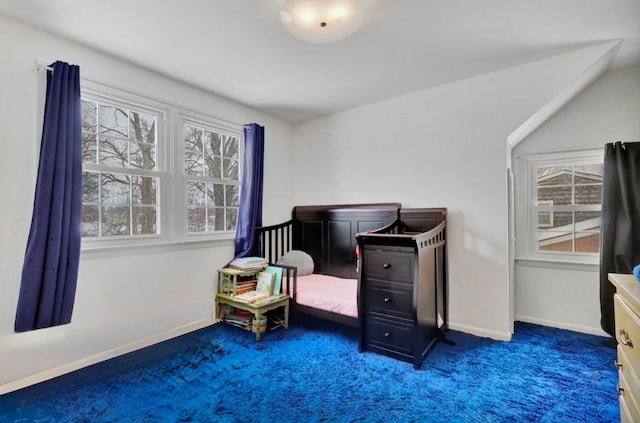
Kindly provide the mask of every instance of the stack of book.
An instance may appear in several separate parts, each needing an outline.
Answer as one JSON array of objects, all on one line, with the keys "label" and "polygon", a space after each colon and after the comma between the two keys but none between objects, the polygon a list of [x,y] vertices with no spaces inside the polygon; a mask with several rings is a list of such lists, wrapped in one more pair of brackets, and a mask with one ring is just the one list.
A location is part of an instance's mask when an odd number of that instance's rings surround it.
[{"label": "stack of book", "polygon": [[239,327],[246,330],[251,330],[252,322],[252,314],[243,313],[242,311],[237,311],[234,313],[228,315],[224,317],[224,321],[229,324],[235,326]]},{"label": "stack of book", "polygon": [[[242,294],[251,291],[255,291],[256,287],[257,280],[252,278],[253,279],[238,280],[235,286],[234,285],[233,280],[224,279],[220,288],[220,292],[224,293],[229,294],[236,295]],[[234,289],[235,287],[235,294],[234,293]]]},{"label": "stack of book", "polygon": [[260,270],[266,267],[268,263],[266,259],[261,257],[244,257],[240,258],[236,258],[228,265],[231,267],[236,269],[248,271],[253,270]]},{"label": "stack of book", "polygon": [[267,271],[263,271],[258,274],[255,290],[249,291],[235,296],[235,300],[249,303],[271,296],[273,293],[273,287],[276,274]]}]

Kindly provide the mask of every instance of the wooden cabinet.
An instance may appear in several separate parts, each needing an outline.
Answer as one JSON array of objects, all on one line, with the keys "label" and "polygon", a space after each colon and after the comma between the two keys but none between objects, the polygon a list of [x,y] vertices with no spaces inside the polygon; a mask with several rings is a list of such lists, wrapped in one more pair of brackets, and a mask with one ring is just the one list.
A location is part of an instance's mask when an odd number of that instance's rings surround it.
[{"label": "wooden cabinet", "polygon": [[609,279],[617,289],[614,298],[615,332],[618,345],[617,350],[618,358],[616,363],[619,373],[619,395],[621,422],[640,422],[640,379],[639,375],[640,369],[640,283],[633,275],[609,274]]},{"label": "wooden cabinet", "polygon": [[360,244],[362,248],[359,300],[359,315],[361,331],[359,347],[360,351],[370,351],[412,363],[416,369],[421,368],[425,357],[438,339],[438,320],[436,286],[434,275],[436,262],[432,253],[422,256],[415,236],[398,236],[392,246],[387,238],[384,244],[375,244],[375,236]]}]

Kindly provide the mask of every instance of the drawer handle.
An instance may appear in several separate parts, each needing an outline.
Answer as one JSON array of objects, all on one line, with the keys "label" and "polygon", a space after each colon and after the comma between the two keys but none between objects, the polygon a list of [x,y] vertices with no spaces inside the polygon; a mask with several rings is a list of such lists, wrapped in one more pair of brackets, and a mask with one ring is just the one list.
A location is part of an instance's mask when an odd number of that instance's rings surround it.
[{"label": "drawer handle", "polygon": [[616,369],[621,369],[623,368],[623,364],[619,362],[616,359],[614,362],[614,367],[615,365]]},{"label": "drawer handle", "polygon": [[631,348],[633,348],[633,344],[631,339],[630,339],[626,330],[622,329],[620,331],[619,329],[619,334],[620,340],[622,344]]},{"label": "drawer handle", "polygon": [[391,336],[391,332],[385,332],[384,336],[385,338],[389,338]]},{"label": "drawer handle", "polygon": [[384,300],[385,303],[391,303],[391,298],[389,297],[385,297]]},{"label": "drawer handle", "polygon": [[624,390],[625,392],[624,388],[620,387],[620,385],[617,385],[616,389],[619,394],[623,396],[624,396]]},{"label": "drawer handle", "polygon": [[383,263],[383,268],[385,269],[389,269],[391,268],[391,264],[389,263],[385,263],[384,265]]}]

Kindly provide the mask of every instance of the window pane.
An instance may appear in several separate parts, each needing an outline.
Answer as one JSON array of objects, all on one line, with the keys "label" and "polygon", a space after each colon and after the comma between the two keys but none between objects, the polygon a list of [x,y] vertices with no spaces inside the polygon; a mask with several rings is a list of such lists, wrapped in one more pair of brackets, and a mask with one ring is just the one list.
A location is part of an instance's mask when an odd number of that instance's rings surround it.
[{"label": "window pane", "polygon": [[224,207],[225,203],[224,194],[224,184],[209,184],[209,191],[208,196],[209,204],[213,206],[220,207]]},{"label": "window pane", "polygon": [[239,146],[238,148],[239,143],[238,138],[234,137],[226,136],[224,142],[224,156],[233,159],[239,159]]},{"label": "window pane", "polygon": [[156,119],[154,116],[142,113],[131,111],[130,114],[129,139],[152,144],[155,144],[156,140]]},{"label": "window pane", "polygon": [[594,212],[579,212],[575,212],[576,230],[594,230],[599,231],[600,225],[601,212],[598,211]]},{"label": "window pane", "polygon": [[575,186],[575,204],[581,204],[590,205],[601,204],[602,189],[602,185],[585,185],[581,186]]},{"label": "window pane", "polygon": [[225,229],[224,208],[215,208],[214,212],[215,214],[215,222],[214,229],[217,231],[224,231]]},{"label": "window pane", "polygon": [[132,204],[157,205],[157,179],[152,177],[144,177],[134,176],[132,179]]},{"label": "window pane", "polygon": [[572,166],[553,166],[549,167],[537,167],[537,186],[560,185],[573,185],[572,173],[573,171]]},{"label": "window pane", "polygon": [[215,231],[216,229],[217,217],[216,213],[216,209],[212,207],[211,207],[207,209],[207,230],[210,231]]},{"label": "window pane", "polygon": [[133,230],[134,235],[155,235],[157,232],[157,213],[155,207],[149,207],[135,206],[133,209],[133,217],[134,221]]},{"label": "window pane", "polygon": [[126,175],[111,173],[102,173],[101,186],[102,184],[102,192],[101,199],[103,204],[113,204],[126,205],[130,204],[130,178]]},{"label": "window pane", "polygon": [[228,230],[235,230],[237,225],[237,219],[238,209],[236,208],[227,208],[226,211],[226,219],[227,217],[226,228]]},{"label": "window pane", "polygon": [[593,233],[589,233],[577,232],[576,235],[576,252],[585,253],[599,253],[599,245],[600,243],[599,232]]},{"label": "window pane", "polygon": [[202,154],[198,153],[185,153],[185,175],[191,175],[198,176],[203,175],[204,162]]},{"label": "window pane", "polygon": [[124,168],[128,167],[128,141],[126,140],[114,138],[105,138],[101,137],[99,144],[99,163],[106,166],[119,167]]},{"label": "window pane", "polygon": [[188,210],[188,232],[204,232],[206,229],[206,209],[202,207],[203,208],[193,208]]},{"label": "window pane", "polygon": [[82,237],[95,237],[99,236],[99,208],[94,205],[89,205],[83,204],[82,213]]},{"label": "window pane", "polygon": [[130,207],[110,206],[106,206],[102,208],[103,236],[131,235],[130,226]]},{"label": "window pane", "polygon": [[561,187],[556,186],[552,187],[538,187],[538,197],[537,199],[539,204],[543,202],[549,202],[554,205],[565,205],[572,204],[572,187]]},{"label": "window pane", "polygon": [[217,179],[221,179],[222,169],[222,162],[220,157],[205,156],[206,166],[206,171],[205,176]]},{"label": "window pane", "polygon": [[114,106],[104,105],[99,105],[99,116],[98,116],[100,127],[100,134],[106,136],[128,139],[128,111]]},{"label": "window pane", "polygon": [[82,117],[82,132],[88,132],[93,134],[97,134],[97,105],[95,101],[90,101],[82,100],[82,111],[81,109]]},{"label": "window pane", "polygon": [[92,203],[97,204],[99,201],[99,174],[95,172],[83,172],[82,182],[83,184],[83,203]]},{"label": "window pane", "polygon": [[131,148],[130,159],[130,167],[148,170],[154,170],[156,161],[155,158],[155,146],[150,144],[144,144],[132,143],[130,147]]},{"label": "window pane", "polygon": [[238,161],[236,160],[229,159],[225,158],[223,163],[224,165],[224,175],[223,175],[225,179],[236,180],[238,180]]},{"label": "window pane", "polygon": [[222,152],[221,151],[221,135],[218,133],[209,131],[205,131],[205,137],[206,141],[205,150],[205,155],[210,156],[221,156]]},{"label": "window pane", "polygon": [[201,182],[195,182],[191,181],[187,183],[187,206],[204,206],[206,203],[205,196],[206,188],[206,184]]},{"label": "window pane", "polygon": [[83,163],[96,163],[97,159],[97,145],[96,136],[93,134],[83,133],[83,141],[82,145]]},{"label": "window pane", "polygon": [[239,186],[235,185],[227,185],[226,188],[226,203],[227,207],[232,206],[239,206]]},{"label": "window pane", "polygon": [[202,154],[203,150],[202,145],[202,130],[189,125],[184,126],[185,137],[184,142],[185,152],[190,153],[197,153]]}]

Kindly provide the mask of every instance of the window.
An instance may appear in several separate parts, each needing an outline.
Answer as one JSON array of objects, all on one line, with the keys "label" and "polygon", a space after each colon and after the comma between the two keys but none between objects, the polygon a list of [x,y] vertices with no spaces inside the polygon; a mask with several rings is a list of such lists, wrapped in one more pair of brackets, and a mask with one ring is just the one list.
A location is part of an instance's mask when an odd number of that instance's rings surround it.
[{"label": "window", "polygon": [[527,169],[529,213],[529,256],[565,258],[572,256],[591,256],[599,254],[603,164],[602,151],[560,154],[531,157],[525,160]]},{"label": "window", "polygon": [[[108,243],[118,245],[176,240],[186,240],[190,235],[199,234],[201,239],[232,238],[235,232],[239,204],[241,157],[241,126],[223,122],[203,115],[193,120],[171,106],[83,81],[82,104],[83,166],[83,194],[82,227],[83,245],[98,246]],[[180,128],[176,132],[167,128]]]},{"label": "window", "polygon": [[221,132],[222,130],[186,121],[183,127],[184,131],[184,173],[186,181],[187,229],[188,233],[207,233],[219,231],[230,231],[235,230],[237,221],[240,185],[239,176],[239,136]]}]

